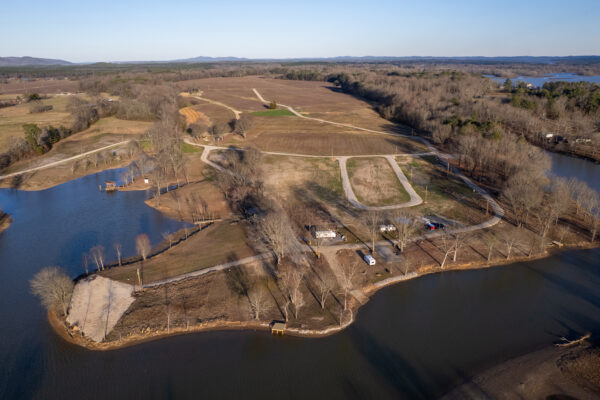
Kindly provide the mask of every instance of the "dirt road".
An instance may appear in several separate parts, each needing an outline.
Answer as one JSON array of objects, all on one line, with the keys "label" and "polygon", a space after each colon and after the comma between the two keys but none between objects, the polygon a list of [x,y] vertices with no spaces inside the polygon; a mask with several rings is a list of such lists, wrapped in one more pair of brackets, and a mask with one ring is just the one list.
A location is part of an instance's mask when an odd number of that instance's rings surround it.
[{"label": "dirt road", "polygon": [[104,150],[122,145],[127,143],[130,141],[124,141],[106,146],[93,150],[83,153],[64,159],[52,162],[39,166],[16,172],[4,175],[0,175],[0,180],[20,175],[27,173],[36,171],[52,167],[90,155]]}]

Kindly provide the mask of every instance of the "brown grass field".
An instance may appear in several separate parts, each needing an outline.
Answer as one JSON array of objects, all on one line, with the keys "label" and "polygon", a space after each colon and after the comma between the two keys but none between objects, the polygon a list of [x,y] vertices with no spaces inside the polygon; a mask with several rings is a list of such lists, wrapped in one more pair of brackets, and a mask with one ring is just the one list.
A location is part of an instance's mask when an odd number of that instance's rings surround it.
[{"label": "brown grass field", "polygon": [[355,158],[348,160],[347,165],[348,173],[354,191],[359,201],[366,205],[374,206],[396,204],[407,202],[410,198],[393,171],[386,159],[382,158]]},{"label": "brown grass field", "polygon": [[[407,131],[401,127],[392,125],[377,114],[368,103],[337,91],[334,87],[327,83],[294,81],[257,77],[245,77],[241,78],[213,78],[182,82],[178,84],[183,88],[196,87],[202,91],[202,96],[222,102],[246,112],[265,110],[252,91],[254,87],[266,98],[275,100],[293,107],[309,116],[358,126],[370,129],[390,131]],[[254,125],[245,141],[236,136],[228,138],[225,143],[245,146],[250,145],[269,151],[281,151],[320,155],[345,155],[409,153],[426,150],[420,142],[401,137],[392,137],[289,116],[271,117],[256,116]],[[203,112],[212,120],[219,107],[220,113],[229,112],[225,108],[212,105],[212,109],[208,109],[208,104],[202,110],[199,105],[193,108]]]},{"label": "brown grass field", "polygon": [[[146,260],[143,266],[143,278],[145,283],[150,283],[159,280],[223,263],[254,255],[253,250],[249,247],[244,228],[238,223],[225,221],[211,225],[168,251]],[[140,263],[105,270],[102,274],[110,278],[130,283],[137,283],[136,271]]]},{"label": "brown grass field", "polygon": [[57,127],[61,125],[69,126],[71,122],[70,114],[66,109],[69,97],[67,96],[59,96],[43,100],[41,104],[53,106],[53,110],[41,113],[30,114],[31,103],[25,103],[10,107],[0,108],[0,153],[7,150],[10,146],[11,141],[15,138],[24,137],[23,124],[34,123],[40,126],[49,125],[53,125]]},{"label": "brown grass field", "polygon": [[265,189],[270,195],[288,202],[305,201],[308,197],[335,203],[342,202],[344,198],[338,162],[327,158],[309,158],[274,156],[269,155],[263,157],[263,164],[262,169],[265,180]]},{"label": "brown grass field", "polygon": [[42,93],[47,94],[51,93],[72,92],[77,92],[79,85],[77,81],[73,81],[66,79],[38,79],[34,80],[8,79],[6,83],[0,83],[0,94],[21,94]]},{"label": "brown grass field", "polygon": [[[60,160],[85,152],[122,141],[139,137],[152,123],[147,122],[119,120],[113,117],[108,117],[100,120],[86,130],[73,135],[55,144],[49,152],[36,158],[23,160],[11,165],[4,173],[9,173],[18,171]],[[109,168],[121,167],[132,161],[126,159],[125,151],[120,147],[102,152],[103,161],[96,166],[83,167],[84,159],[77,160],[27,174],[14,181],[10,179],[0,181],[0,187],[6,187],[15,186],[25,190],[41,190],[73,179]],[[116,152],[118,157],[109,161],[108,152]],[[76,166],[74,172],[72,167],[75,162]]]},{"label": "brown grass field", "polygon": [[155,207],[155,201],[152,199],[147,200],[146,203],[164,213],[172,218],[185,221],[192,222],[199,202],[204,201],[208,205],[207,214],[204,218],[227,219],[233,216],[228,204],[221,190],[217,187],[208,178],[201,181],[194,182],[163,194],[160,199],[159,207]]}]

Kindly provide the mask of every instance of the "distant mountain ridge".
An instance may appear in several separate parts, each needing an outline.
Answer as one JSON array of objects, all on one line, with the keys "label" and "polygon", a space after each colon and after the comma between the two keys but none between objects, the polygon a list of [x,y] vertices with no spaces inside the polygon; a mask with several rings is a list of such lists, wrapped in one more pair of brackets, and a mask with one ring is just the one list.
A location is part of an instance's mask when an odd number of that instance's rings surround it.
[{"label": "distant mountain ridge", "polygon": [[228,57],[211,57],[201,56],[192,58],[164,61],[167,63],[191,63],[214,62],[259,61],[266,62],[345,62],[394,62],[409,61],[416,62],[420,61],[429,62],[462,62],[501,63],[508,62],[542,64],[549,64],[567,62],[589,62],[600,63],[600,56],[594,55],[584,56],[496,56],[492,57],[482,56],[457,56],[449,57],[427,56],[346,56],[324,57],[276,58],[250,58]]},{"label": "distant mountain ridge", "polygon": [[[122,61],[98,62],[109,64],[149,64],[201,63],[236,62],[362,62],[366,63],[381,62],[429,62],[450,63],[454,62],[469,63],[517,63],[540,64],[554,64],[567,63],[571,64],[586,63],[600,63],[600,55],[590,55],[588,56],[501,56],[496,57],[478,56],[463,56],[449,57],[427,56],[346,56],[324,57],[276,58],[249,58],[228,56],[222,57],[199,56],[185,59],[145,61]],[[0,67],[37,66],[99,64],[94,62],[84,63],[73,63],[65,60],[30,57],[0,57]]]},{"label": "distant mountain ridge", "polygon": [[69,65],[74,64],[65,60],[55,59],[39,58],[26,56],[24,57],[0,57],[0,67],[23,66],[38,66],[61,65]]}]

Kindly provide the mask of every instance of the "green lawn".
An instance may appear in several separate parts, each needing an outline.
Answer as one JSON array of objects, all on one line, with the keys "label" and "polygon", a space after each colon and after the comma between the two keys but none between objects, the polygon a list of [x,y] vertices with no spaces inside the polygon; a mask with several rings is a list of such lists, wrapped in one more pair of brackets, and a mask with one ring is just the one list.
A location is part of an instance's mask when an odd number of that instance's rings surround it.
[{"label": "green lawn", "polygon": [[273,117],[288,116],[294,116],[294,114],[288,110],[286,109],[278,109],[276,110],[269,110],[253,112],[250,114],[257,116]]},{"label": "green lawn", "polygon": [[183,153],[189,154],[198,152],[202,150],[202,148],[195,146],[185,142],[183,142],[182,145],[182,149]]}]

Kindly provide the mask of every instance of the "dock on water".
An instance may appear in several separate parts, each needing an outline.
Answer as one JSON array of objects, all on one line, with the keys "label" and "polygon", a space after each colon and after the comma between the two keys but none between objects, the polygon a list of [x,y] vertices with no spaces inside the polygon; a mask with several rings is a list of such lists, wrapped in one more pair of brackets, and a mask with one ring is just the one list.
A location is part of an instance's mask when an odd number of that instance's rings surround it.
[{"label": "dock on water", "polygon": [[271,333],[274,335],[283,335],[285,331],[286,325],[285,323],[281,322],[274,322],[271,326]]}]

